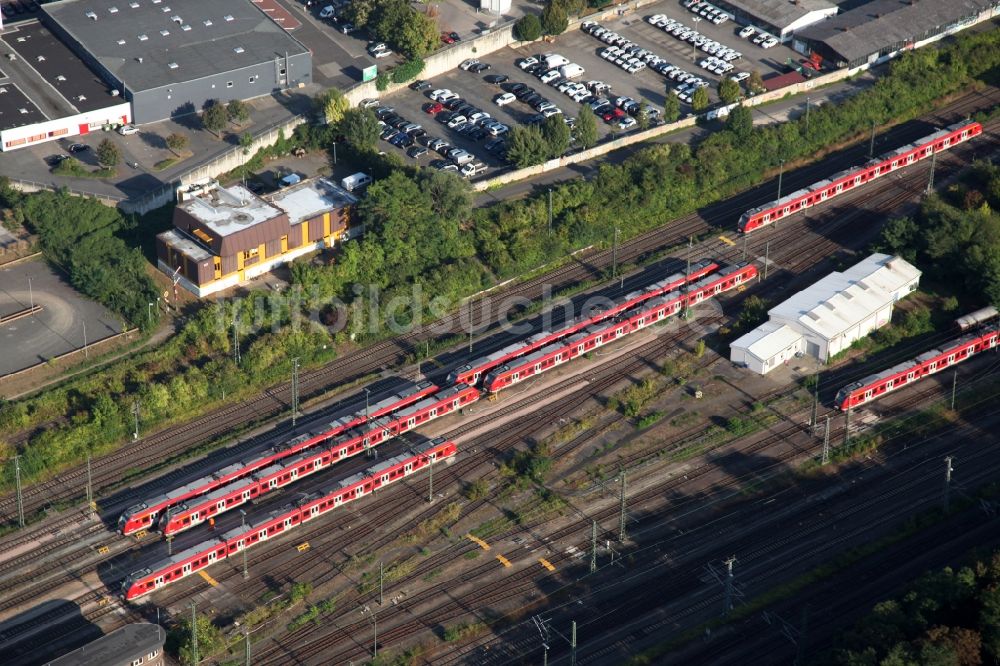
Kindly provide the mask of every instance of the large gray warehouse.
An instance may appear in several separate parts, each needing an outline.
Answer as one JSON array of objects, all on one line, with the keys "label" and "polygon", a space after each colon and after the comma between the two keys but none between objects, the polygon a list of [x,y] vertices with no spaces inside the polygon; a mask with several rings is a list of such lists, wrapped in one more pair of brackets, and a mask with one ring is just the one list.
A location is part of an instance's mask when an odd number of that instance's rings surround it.
[{"label": "large gray warehouse", "polygon": [[147,123],[202,110],[208,100],[250,99],[311,83],[311,53],[249,0],[63,0],[43,5],[46,24],[132,104],[134,123]]}]

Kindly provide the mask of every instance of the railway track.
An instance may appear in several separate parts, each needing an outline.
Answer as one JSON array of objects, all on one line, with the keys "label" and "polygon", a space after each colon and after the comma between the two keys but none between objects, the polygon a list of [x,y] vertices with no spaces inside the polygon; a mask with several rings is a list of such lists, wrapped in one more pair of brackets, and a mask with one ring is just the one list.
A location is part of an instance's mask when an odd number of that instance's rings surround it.
[{"label": "railway track", "polygon": [[[132,446],[94,461],[93,477],[95,488],[111,487],[129,469],[146,469],[185,450],[195,444],[215,438],[240,425],[276,416],[289,407],[290,386],[280,385],[265,391],[261,396],[211,412],[188,423],[168,428],[141,439]],[[655,229],[623,243],[618,248],[618,258],[625,262],[636,261],[662,248],[676,246],[691,236],[701,236],[713,229],[729,229],[741,212],[770,199],[771,184],[764,184],[695,214],[687,215],[666,226]],[[321,393],[331,386],[346,383],[402,362],[426,341],[437,338],[428,331],[416,330],[340,358],[323,367],[303,372],[300,378],[300,395],[307,396]],[[518,296],[533,299],[543,295],[545,285],[558,288],[598,276],[611,262],[611,250],[596,250],[539,277],[517,284],[495,296],[506,298]],[[50,481],[30,486],[24,492],[25,511],[29,514],[55,502],[62,502],[81,497],[85,486],[85,471],[69,469]],[[822,163],[800,168],[785,177],[789,190],[808,184],[838,168],[859,162],[865,146],[858,145],[844,150]],[[946,108],[927,115],[925,121],[951,122],[974,110],[998,103],[998,89],[990,87],[984,91],[972,91],[956,98]],[[920,137],[925,130],[918,122],[893,127],[882,136],[880,143],[902,144]],[[445,317],[436,330],[462,331],[464,317],[476,317],[459,310]],[[17,516],[14,498],[9,494],[0,500],[0,520],[10,522]],[[499,322],[481,319],[472,326],[482,332],[492,331]]]}]

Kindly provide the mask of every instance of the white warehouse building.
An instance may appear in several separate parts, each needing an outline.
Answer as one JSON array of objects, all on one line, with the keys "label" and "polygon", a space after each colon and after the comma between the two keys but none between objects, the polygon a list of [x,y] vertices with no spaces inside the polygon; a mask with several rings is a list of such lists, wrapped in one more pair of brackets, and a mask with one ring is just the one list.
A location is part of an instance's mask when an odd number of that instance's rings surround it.
[{"label": "white warehouse building", "polygon": [[769,321],[731,343],[731,361],[764,375],[798,354],[805,354],[824,362],[834,355],[848,348],[852,343],[890,322],[894,303],[917,288],[921,272],[901,257],[875,253],[844,272],[834,272],[769,310]]}]

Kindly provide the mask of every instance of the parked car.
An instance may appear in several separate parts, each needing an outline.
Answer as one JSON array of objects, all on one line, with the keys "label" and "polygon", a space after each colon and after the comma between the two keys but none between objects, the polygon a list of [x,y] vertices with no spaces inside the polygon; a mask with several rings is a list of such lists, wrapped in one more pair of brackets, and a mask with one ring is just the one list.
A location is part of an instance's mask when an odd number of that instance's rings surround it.
[{"label": "parked car", "polygon": [[501,85],[509,80],[509,76],[501,74],[492,74],[484,77],[484,81],[493,85]]},{"label": "parked car", "polygon": [[459,114],[451,118],[447,123],[447,127],[453,129],[465,124],[469,121],[465,116]]},{"label": "parked car", "polygon": [[444,105],[439,102],[431,102],[423,105],[424,112],[430,115],[435,115],[439,113],[445,109]]},{"label": "parked car", "polygon": [[517,62],[518,67],[523,70],[526,70],[539,62],[536,58],[532,57],[527,57]]},{"label": "parked car", "polygon": [[446,32],[441,32],[440,38],[443,43],[448,44],[453,44],[456,40],[452,37],[450,33]]},{"label": "parked car", "polygon": [[125,136],[135,134],[139,130],[132,125],[128,124],[127,125],[123,125],[118,128],[117,131],[119,134]]},{"label": "parked car", "polygon": [[431,167],[441,171],[452,171],[457,172],[460,168],[448,160],[442,159],[437,160],[433,160],[429,165]]},{"label": "parked car", "polygon": [[741,72],[738,72],[730,75],[729,78],[737,82],[742,82],[750,77],[750,73],[745,71]]},{"label": "parked car", "polygon": [[407,156],[414,159],[417,159],[424,156],[428,154],[428,149],[424,147],[420,146],[413,146],[408,148],[406,152]]},{"label": "parked car", "polygon": [[389,143],[395,146],[403,148],[404,147],[408,147],[413,145],[413,139],[406,133],[401,131],[391,138],[390,137]]},{"label": "parked car", "polygon": [[68,151],[73,154],[87,151],[91,148],[87,144],[77,143],[73,143],[68,147]]},{"label": "parked car", "polygon": [[510,93],[504,93],[499,95],[494,99],[494,103],[498,106],[502,107],[507,105],[516,101],[516,97]]},{"label": "parked car", "polygon": [[473,67],[479,64],[479,59],[467,59],[460,63],[459,68],[463,70],[468,71]]},{"label": "parked car", "polygon": [[423,80],[418,80],[411,83],[409,87],[413,90],[418,91],[422,91],[429,90],[432,86],[430,82]]},{"label": "parked car", "polygon": [[453,148],[447,152],[447,156],[452,162],[459,166],[461,166],[471,162],[475,159],[473,155],[465,150],[460,148]]},{"label": "parked car", "polygon": [[487,170],[486,164],[470,162],[466,164],[461,168],[460,172],[464,177],[469,178],[479,175]]},{"label": "parked car", "polygon": [[626,117],[619,120],[618,127],[622,130],[630,130],[636,127],[638,123],[635,118],[631,117]]},{"label": "parked car", "polygon": [[486,143],[484,147],[488,152],[493,153],[501,153],[505,151],[506,147],[506,143],[505,139],[501,138],[496,138]]},{"label": "parked car", "polygon": [[541,82],[547,84],[552,83],[556,81],[561,78],[560,74],[556,69],[552,69],[544,73],[540,78]]},{"label": "parked car", "polygon": [[359,105],[362,108],[372,108],[380,106],[380,100],[376,98],[366,98],[361,101]]}]

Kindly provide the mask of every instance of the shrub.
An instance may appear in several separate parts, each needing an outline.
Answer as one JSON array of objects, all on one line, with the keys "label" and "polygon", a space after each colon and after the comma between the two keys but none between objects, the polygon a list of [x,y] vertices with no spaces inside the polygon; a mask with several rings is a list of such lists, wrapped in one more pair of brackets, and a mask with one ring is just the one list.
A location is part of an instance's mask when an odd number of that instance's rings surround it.
[{"label": "shrub", "polygon": [[420,58],[413,58],[396,67],[391,70],[391,80],[395,83],[403,83],[414,78],[422,72],[425,66],[424,60]]},{"label": "shrub", "polygon": [[535,14],[527,14],[516,21],[513,29],[514,35],[519,41],[534,41],[540,38],[542,34],[542,25],[540,19]]}]

